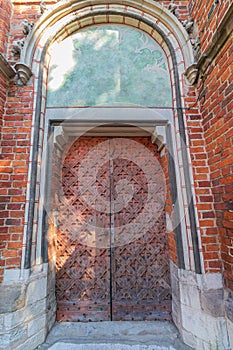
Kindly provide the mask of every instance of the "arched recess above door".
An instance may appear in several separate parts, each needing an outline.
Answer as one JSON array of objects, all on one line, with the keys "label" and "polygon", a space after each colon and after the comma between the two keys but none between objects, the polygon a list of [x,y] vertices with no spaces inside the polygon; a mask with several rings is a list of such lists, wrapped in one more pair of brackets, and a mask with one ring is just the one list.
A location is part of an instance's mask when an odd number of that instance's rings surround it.
[{"label": "arched recess above door", "polygon": [[187,32],[179,21],[172,13],[155,1],[147,0],[141,3],[130,0],[124,1],[124,5],[121,0],[112,2],[95,0],[93,1],[61,0],[55,5],[51,7],[46,11],[35,25],[25,42],[24,47],[21,53],[20,63],[30,68],[37,77],[39,67],[38,62],[44,61],[44,56],[52,42],[62,40],[73,33],[85,27],[101,24],[124,24],[141,29],[146,32],[162,46],[171,62],[172,58],[171,48],[173,48],[177,63],[181,74],[194,64],[194,59],[192,47]]},{"label": "arched recess above door", "polygon": [[172,91],[168,64],[166,55],[160,45],[148,35],[141,30],[124,25],[100,25],[86,28],[66,38],[61,42],[52,44],[50,51],[51,59],[49,67],[47,97],[47,107],[111,106],[158,107],[172,107]]}]

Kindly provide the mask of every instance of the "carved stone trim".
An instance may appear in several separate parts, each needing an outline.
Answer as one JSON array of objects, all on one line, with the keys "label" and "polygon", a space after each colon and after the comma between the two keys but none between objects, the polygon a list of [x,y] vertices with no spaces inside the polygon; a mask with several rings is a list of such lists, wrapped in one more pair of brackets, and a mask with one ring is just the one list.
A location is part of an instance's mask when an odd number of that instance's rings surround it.
[{"label": "carved stone trim", "polygon": [[158,150],[160,153],[165,146],[166,144],[166,128],[163,126],[156,126],[156,127],[153,132],[151,136],[151,139],[152,143],[157,145],[158,146]]},{"label": "carved stone trim", "polygon": [[15,65],[15,69],[17,73],[18,79],[17,78],[17,83],[20,85],[26,85],[28,81],[32,75],[32,71],[31,70],[28,66],[23,63],[18,63],[16,64]]},{"label": "carved stone trim", "polygon": [[16,73],[13,67],[10,66],[10,65],[1,53],[0,54],[0,71],[3,72],[3,73],[9,80],[13,78],[14,77]]},{"label": "carved stone trim", "polygon": [[196,83],[198,76],[198,71],[197,64],[195,63],[193,64],[186,69],[185,74],[186,77],[190,84],[193,85]]},{"label": "carved stone trim", "polygon": [[[108,0],[104,0],[101,2],[98,0],[92,0],[92,11],[89,10],[90,1],[86,0],[82,1],[72,0],[63,0],[56,3],[48,8],[36,23],[26,40],[24,47],[21,53],[21,61],[30,66],[32,65],[33,56],[37,47],[39,41],[43,43],[42,45],[49,44],[60,36],[62,37],[62,34],[70,22],[70,18],[76,18],[77,23],[83,17],[84,22],[83,25],[86,26],[86,17],[92,17],[99,16],[101,19],[101,23],[105,23],[105,11],[111,12],[113,13],[116,4],[110,4],[108,10]],[[182,48],[185,60],[185,65],[188,66],[194,62],[193,51],[187,32],[179,20],[166,8],[156,1],[146,0],[138,2],[137,3],[135,8],[135,1],[131,0],[127,0],[123,2],[116,2],[119,6],[118,10],[115,15],[127,17],[128,16],[137,14],[142,19],[154,17],[153,22],[163,23],[163,27],[165,26],[168,30],[176,34],[175,36],[179,44]],[[49,3],[45,0],[46,7]],[[50,33],[55,33],[53,38]],[[79,29],[79,25],[77,24],[77,30]],[[140,13],[144,13],[143,17]],[[126,12],[124,5],[127,9]]]}]

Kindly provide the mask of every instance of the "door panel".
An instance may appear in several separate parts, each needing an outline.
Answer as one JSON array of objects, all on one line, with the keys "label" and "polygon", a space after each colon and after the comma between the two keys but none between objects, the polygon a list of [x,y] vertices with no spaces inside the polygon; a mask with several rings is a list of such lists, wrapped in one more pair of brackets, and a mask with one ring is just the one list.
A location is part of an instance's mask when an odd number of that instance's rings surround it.
[{"label": "door panel", "polygon": [[[57,240],[57,273],[56,284],[57,306],[57,321],[139,320],[170,320],[171,310],[171,298],[164,209],[156,222],[147,226],[136,219],[142,215],[149,194],[148,183],[156,174],[146,176],[144,170],[139,164],[150,168],[150,157],[146,158],[144,151],[133,142],[124,142],[119,139],[82,137],[72,145],[64,161],[62,181],[63,190],[59,216],[59,230]],[[130,139],[144,146],[158,158],[157,150],[148,137]],[[135,160],[129,158],[126,154],[135,154]],[[152,198],[151,205],[156,205]],[[142,161],[135,161],[141,157]]]},{"label": "door panel", "polygon": [[139,239],[124,246],[114,248],[113,257],[113,292],[112,299],[113,311],[112,309],[113,320],[170,320],[171,314],[171,296],[169,274],[168,260],[164,251],[165,229],[162,233],[160,228],[164,228],[164,215],[159,221],[160,232],[156,235],[160,237],[155,240],[155,233],[158,227],[154,227]]},{"label": "door panel", "polygon": [[[108,242],[110,238],[109,231],[109,224],[110,220],[109,213],[100,212],[95,208],[95,204],[91,205],[85,201],[85,196],[88,198],[92,178],[90,173],[94,169],[87,169],[85,176],[87,182],[85,189],[80,184],[80,168],[83,164],[83,161],[93,147],[98,147],[99,139],[89,138],[83,138],[72,145],[64,161],[62,171],[62,186],[63,192],[60,197],[59,222],[59,229],[57,239],[57,258],[56,263],[57,267],[56,284],[57,312],[57,321],[94,321],[109,320],[110,316],[110,267],[109,246]],[[109,164],[103,164],[94,185],[102,197],[109,201]],[[108,233],[102,238],[102,228]],[[102,158],[101,152],[99,157]]]}]

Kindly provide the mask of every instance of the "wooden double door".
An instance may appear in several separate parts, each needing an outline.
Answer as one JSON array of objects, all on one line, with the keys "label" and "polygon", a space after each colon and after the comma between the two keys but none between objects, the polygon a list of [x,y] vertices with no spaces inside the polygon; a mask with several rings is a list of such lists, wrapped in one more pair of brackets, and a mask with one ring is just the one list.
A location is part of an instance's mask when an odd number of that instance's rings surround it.
[{"label": "wooden double door", "polygon": [[[56,248],[56,281],[57,321],[95,321],[118,320],[171,320],[171,296],[168,254],[163,203],[146,203],[152,187],[151,182],[156,182],[161,174],[159,169],[155,175],[151,162],[151,154],[158,163],[159,157],[157,149],[147,137],[128,138],[82,137],[72,144],[65,157],[62,167],[62,181],[60,193],[59,221]],[[158,205],[159,214],[154,221],[149,210]]]}]

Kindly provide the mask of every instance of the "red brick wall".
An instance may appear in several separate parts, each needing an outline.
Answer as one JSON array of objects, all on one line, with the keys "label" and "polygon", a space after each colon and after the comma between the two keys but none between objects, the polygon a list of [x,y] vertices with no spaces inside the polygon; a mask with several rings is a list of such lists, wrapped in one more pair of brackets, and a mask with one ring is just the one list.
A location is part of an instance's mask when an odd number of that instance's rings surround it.
[{"label": "red brick wall", "polygon": [[[16,268],[20,267],[22,247],[25,201],[30,141],[32,111],[33,95],[33,86],[20,87],[11,82],[9,86],[4,110],[2,109],[3,118],[2,123],[1,152],[1,165],[0,172],[1,180],[0,197],[1,213],[0,226],[1,242],[0,269],[0,276],[2,276],[4,268]],[[12,51],[12,43],[20,38],[24,37],[22,30],[22,20],[32,18],[23,12],[23,5],[13,7],[12,18],[8,1],[3,0],[0,5],[4,4],[6,14],[10,20],[11,26],[9,34],[4,30],[4,40],[8,39],[8,53],[6,44],[2,45],[5,55],[13,66],[18,58],[13,56]],[[33,7],[29,6],[27,12],[32,13]],[[4,27],[7,28],[7,17],[4,20]],[[0,84],[0,92],[4,85]]]},{"label": "red brick wall", "polygon": [[5,237],[4,241],[6,246],[6,250],[2,252],[2,257],[4,264],[7,268],[14,268],[20,266],[24,219],[25,200],[27,180],[29,154],[30,146],[31,121],[32,113],[33,86],[21,87],[17,87],[12,83],[9,91],[4,118],[4,125],[2,131],[2,141],[1,139],[2,152],[1,156],[4,161],[6,166],[2,171],[2,175],[7,175],[7,180],[4,181],[4,191],[2,199],[5,203],[5,209],[3,226]]},{"label": "red brick wall", "polygon": [[[200,97],[200,108],[206,148],[206,153],[202,156],[207,159],[209,170],[209,181],[206,182],[207,187],[206,200],[204,206],[209,207],[209,214],[206,218],[209,226],[202,232],[204,241],[202,242],[208,242],[208,252],[204,253],[206,270],[212,271],[214,267],[221,267],[218,261],[220,257],[222,264],[224,277],[226,286],[233,290],[233,178],[232,174],[233,158],[233,68],[233,39],[231,37],[208,67],[204,75],[198,84],[198,95]],[[231,3],[231,1],[221,1],[216,5],[213,14],[208,18],[208,14],[215,1],[190,1],[191,12],[198,26],[200,32],[201,46],[201,53],[206,52],[211,44],[211,40]],[[221,247],[218,251],[218,241]]]},{"label": "red brick wall", "polygon": [[8,39],[8,35],[10,28],[10,20],[12,8],[11,1],[9,0],[0,0],[0,52],[4,55],[6,55],[7,49]]},{"label": "red brick wall", "polygon": [[[6,205],[7,197],[7,184],[9,184],[10,179],[9,169],[10,161],[4,158],[5,157],[0,153],[0,251],[6,248],[8,237],[5,227],[5,222],[7,214],[7,203]],[[11,5],[10,1],[4,0],[0,1],[0,53],[6,58],[7,50],[8,34],[10,27]],[[2,136],[1,132],[2,130],[4,109],[6,100],[6,96],[8,87],[7,77],[0,70],[0,135]],[[3,267],[5,263],[4,258],[0,260],[0,282],[2,281]],[[0,256],[5,255],[3,250]]]},{"label": "red brick wall", "polygon": [[[10,20],[12,8],[11,2],[8,0],[0,0],[0,52],[5,58],[7,54],[8,36],[10,28]],[[6,100],[7,81],[6,77],[1,71],[0,73],[0,131],[1,133],[2,119],[4,110],[5,98]]]},{"label": "red brick wall", "polygon": [[190,151],[194,182],[196,198],[197,209],[199,222],[197,224],[200,229],[203,256],[204,260],[204,267],[206,272],[217,272],[221,271],[221,265],[219,251],[219,241],[217,231],[215,227],[216,225],[216,217],[214,209],[213,197],[210,178],[208,159],[207,155],[202,116],[199,110],[198,94],[195,88],[190,87],[188,95],[185,99],[185,104],[186,108],[190,108],[190,110],[186,110],[186,115],[187,131],[189,139]]},{"label": "red brick wall", "polygon": [[[175,0],[174,3],[177,7],[175,13],[176,17],[181,21],[187,19],[188,13],[187,1],[177,1]],[[159,4],[163,6],[168,9],[169,9],[169,5],[171,4],[171,1],[159,1]]]},{"label": "red brick wall", "polygon": [[[4,269],[19,268],[21,261],[26,195],[26,189],[28,177],[28,172],[30,145],[30,139],[32,122],[33,102],[33,82],[29,83],[26,87],[17,86],[11,81],[9,89],[4,75],[0,75],[0,113],[2,125],[1,151],[0,160],[0,247],[1,251],[0,258],[0,282],[2,282],[2,277]],[[12,0],[13,10],[11,14],[11,1],[5,0],[0,0],[0,50],[13,66],[19,58],[12,53],[12,46],[14,41],[24,38],[22,21],[26,19],[30,22],[36,22],[41,15],[40,10],[40,0]],[[53,4],[57,2],[49,0],[45,4]],[[5,104],[6,92],[8,88],[8,94]]]},{"label": "red brick wall", "polygon": [[231,0],[222,0],[215,4],[216,0],[189,0],[189,9],[191,17],[193,17],[197,26],[200,38],[202,52],[205,52],[211,43],[214,34],[215,34],[216,30],[230,6],[232,2]]},{"label": "red brick wall", "polygon": [[218,232],[221,245],[221,257],[223,261],[224,275],[226,284],[229,288],[233,289],[233,216],[233,155],[233,65],[233,41],[231,38],[212,63],[207,72],[206,72],[204,85],[199,86],[199,93],[205,92],[205,96],[202,100],[201,110],[203,117],[203,123],[207,154],[210,171],[210,176],[213,200],[216,217],[216,224],[212,230]]},{"label": "red brick wall", "polygon": [[[6,247],[6,243],[9,237],[10,236],[6,235],[6,230],[4,226],[5,217],[6,213],[6,202],[5,204],[6,196],[6,188],[5,182],[9,182],[9,175],[6,171],[6,167],[9,163],[8,161],[4,159],[0,153],[0,251]],[[2,119],[4,111],[5,97],[6,99],[7,84],[6,77],[0,70],[0,132],[1,134],[2,123]],[[0,283],[2,280],[3,270],[2,266],[4,266],[4,261],[0,259]]]}]

